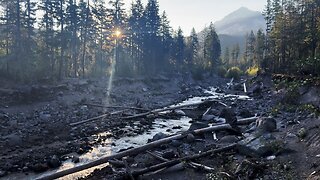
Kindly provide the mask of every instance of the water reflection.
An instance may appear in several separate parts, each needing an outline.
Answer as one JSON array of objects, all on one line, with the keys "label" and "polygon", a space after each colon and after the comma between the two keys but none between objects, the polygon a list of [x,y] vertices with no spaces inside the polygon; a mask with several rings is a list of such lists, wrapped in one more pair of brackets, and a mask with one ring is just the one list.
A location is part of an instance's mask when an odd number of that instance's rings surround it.
[{"label": "water reflection", "polygon": [[[147,143],[148,139],[152,139],[154,135],[160,132],[164,132],[168,134],[173,134],[177,133],[181,131],[186,131],[190,127],[190,123],[191,118],[185,117],[180,118],[182,119],[176,120],[156,119],[153,124],[152,128],[146,132],[140,135],[128,136],[117,139],[109,136],[113,134],[110,132],[106,132],[95,135],[91,137],[93,141],[97,141],[98,137],[104,139],[98,146],[94,147],[91,151],[80,156],[79,159],[80,162],[76,164],[69,160],[65,161],[59,169],[41,174],[32,174],[26,175],[22,174],[15,174],[1,179],[11,180],[20,179],[32,180],[41,177],[46,176],[53,173],[71,168],[77,166],[82,165],[95,160],[103,157],[108,156],[119,151],[119,150],[124,149],[131,147],[135,147],[143,145]],[[178,104],[170,106],[171,107],[179,105],[184,105],[196,103],[208,99],[212,99],[223,100],[227,99],[234,100],[238,99],[241,100],[251,100],[250,97],[242,95],[234,95],[221,93],[217,93],[215,88],[211,88],[208,90],[203,91],[210,96],[197,97],[193,97],[186,100]],[[99,166],[66,176],[59,179],[75,179],[86,176],[92,173],[95,169],[100,169],[107,166],[109,164],[104,164]],[[127,131],[132,132],[139,129],[137,125],[139,125],[139,122],[135,122],[134,127],[126,126]],[[177,127],[181,127],[177,129],[172,127]]]}]

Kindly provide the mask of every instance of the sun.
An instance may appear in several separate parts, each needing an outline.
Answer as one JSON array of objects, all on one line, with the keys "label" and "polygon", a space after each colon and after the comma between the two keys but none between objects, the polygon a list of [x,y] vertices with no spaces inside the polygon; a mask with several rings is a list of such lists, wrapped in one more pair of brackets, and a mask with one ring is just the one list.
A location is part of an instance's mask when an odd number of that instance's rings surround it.
[{"label": "sun", "polygon": [[115,35],[118,39],[122,34],[122,32],[120,30],[116,30],[115,33]]}]

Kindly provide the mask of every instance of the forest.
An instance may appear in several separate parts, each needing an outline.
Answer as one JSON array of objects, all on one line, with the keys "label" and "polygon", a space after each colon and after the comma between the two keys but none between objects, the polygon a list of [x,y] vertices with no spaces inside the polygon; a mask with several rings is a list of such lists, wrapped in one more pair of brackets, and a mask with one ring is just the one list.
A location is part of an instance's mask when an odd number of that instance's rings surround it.
[{"label": "forest", "polygon": [[26,80],[44,78],[85,77],[107,75],[112,71],[112,64],[116,62],[115,69],[117,75],[131,76],[164,72],[193,72],[218,71],[223,73],[233,66],[238,66],[244,71],[251,67],[257,67],[271,72],[312,75],[319,75],[320,64],[319,55],[319,38],[320,34],[319,1],[293,0],[268,0],[264,13],[268,29],[249,33],[246,38],[245,50],[241,55],[238,49],[226,49],[222,57],[220,43],[213,24],[198,33],[193,29],[190,35],[184,35],[181,29],[173,30],[165,11],[159,13],[159,3],[155,0],[151,0],[144,6],[140,0],[132,2],[129,13],[125,10],[123,0],[114,0],[107,3],[101,0],[88,1],[82,0],[77,2],[73,0],[15,0],[1,0],[1,6],[0,69],[1,75],[17,80]]},{"label": "forest", "polygon": [[204,68],[214,67],[219,63],[220,51],[220,45],[214,27],[210,26],[205,34],[204,43],[200,45],[196,32],[192,31],[190,37],[185,38],[181,29],[175,31],[170,27],[169,20],[165,12],[160,13],[158,2],[154,0],[149,1],[145,7],[140,0],[132,2],[129,14],[124,10],[124,3],[120,0],[115,0],[108,3],[101,0],[87,1],[81,0],[77,2],[64,0],[20,1],[2,0],[1,5],[1,62],[0,67],[2,75],[18,80],[30,79],[42,77],[52,78],[100,76],[110,74],[112,64],[116,63],[116,74],[128,76],[176,71],[190,71],[193,67]]}]

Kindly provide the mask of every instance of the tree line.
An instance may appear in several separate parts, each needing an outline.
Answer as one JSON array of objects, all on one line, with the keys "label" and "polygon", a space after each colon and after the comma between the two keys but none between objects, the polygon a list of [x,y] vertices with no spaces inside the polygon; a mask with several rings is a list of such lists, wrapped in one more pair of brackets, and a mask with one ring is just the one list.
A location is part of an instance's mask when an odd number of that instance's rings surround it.
[{"label": "tree line", "polygon": [[279,73],[285,73],[304,75],[320,75],[320,0],[267,0],[267,4],[265,12],[265,18],[267,23],[266,38],[266,50],[265,59],[262,63],[262,66],[272,72]]},{"label": "tree line", "polygon": [[128,13],[122,0],[111,0],[107,3],[103,0],[0,0],[0,75],[17,80],[31,80],[44,78],[61,79],[68,77],[89,77],[109,75],[114,68],[117,75],[133,76],[138,75],[153,75],[163,72],[178,72],[211,71],[221,64],[220,56],[221,52],[220,42],[212,22],[200,39],[194,28],[188,37],[184,36],[181,28],[175,30],[170,26],[170,22],[165,12],[159,13],[159,5],[157,0],[149,0],[145,6],[140,0],[134,0]]}]

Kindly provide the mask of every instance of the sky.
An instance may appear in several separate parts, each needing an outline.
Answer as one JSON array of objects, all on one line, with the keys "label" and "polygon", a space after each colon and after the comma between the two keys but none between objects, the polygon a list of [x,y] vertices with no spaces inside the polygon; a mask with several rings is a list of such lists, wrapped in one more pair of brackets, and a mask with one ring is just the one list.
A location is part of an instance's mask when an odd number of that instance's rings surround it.
[{"label": "sky", "polygon": [[[220,20],[227,15],[232,12],[242,7],[246,7],[252,10],[258,11],[262,12],[266,4],[266,0],[158,0],[160,8],[161,13],[165,10],[167,14],[170,21],[170,25],[176,30],[179,26],[183,29],[184,35],[190,35],[191,30],[193,26],[197,32],[202,30],[206,26],[213,22]],[[127,7],[129,7],[133,0],[124,0]],[[145,6],[147,4],[147,0],[142,0]]]}]

